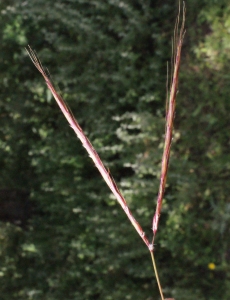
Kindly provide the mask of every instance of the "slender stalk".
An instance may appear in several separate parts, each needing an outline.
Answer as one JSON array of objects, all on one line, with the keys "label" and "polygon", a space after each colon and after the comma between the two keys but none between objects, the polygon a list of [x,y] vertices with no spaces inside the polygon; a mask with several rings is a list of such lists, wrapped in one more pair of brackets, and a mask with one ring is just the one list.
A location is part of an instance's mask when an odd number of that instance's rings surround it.
[{"label": "slender stalk", "polygon": [[156,265],[154,257],[154,252],[152,251],[150,251],[151,256],[152,260],[153,267],[155,274],[159,290],[161,297],[162,300],[164,300],[164,298],[160,282],[158,274]]},{"label": "slender stalk", "polygon": [[175,112],[176,99],[178,84],[179,71],[180,65],[181,53],[182,45],[185,33],[184,27],[185,19],[185,5],[183,1],[183,11],[181,27],[179,33],[178,30],[180,19],[180,9],[177,17],[175,27],[174,34],[173,49],[173,53],[175,50],[172,61],[173,65],[173,75],[171,81],[170,93],[168,101],[166,114],[166,128],[164,149],[162,159],[160,182],[159,190],[157,200],[157,205],[152,224],[153,235],[153,239],[152,244],[153,244],[156,233],[158,229],[158,225],[159,221],[162,204],[166,183],[169,162],[171,143],[172,141],[173,123]]}]

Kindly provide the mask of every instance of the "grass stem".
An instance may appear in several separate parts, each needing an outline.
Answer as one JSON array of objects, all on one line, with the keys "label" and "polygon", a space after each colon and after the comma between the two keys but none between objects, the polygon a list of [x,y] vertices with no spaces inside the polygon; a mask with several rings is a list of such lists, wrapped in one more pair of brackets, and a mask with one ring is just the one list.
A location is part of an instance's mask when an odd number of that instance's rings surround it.
[{"label": "grass stem", "polygon": [[160,282],[157,269],[154,257],[154,252],[152,251],[150,251],[151,256],[152,260],[153,267],[155,274],[159,290],[161,296],[161,300],[164,300],[164,298]]}]

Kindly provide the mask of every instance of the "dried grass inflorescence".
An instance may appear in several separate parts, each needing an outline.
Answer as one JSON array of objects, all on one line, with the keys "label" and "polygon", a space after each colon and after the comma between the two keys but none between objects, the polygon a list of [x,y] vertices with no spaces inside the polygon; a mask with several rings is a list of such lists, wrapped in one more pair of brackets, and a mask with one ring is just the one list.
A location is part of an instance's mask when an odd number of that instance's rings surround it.
[{"label": "dried grass inflorescence", "polygon": [[[173,123],[175,112],[176,99],[178,84],[179,71],[182,45],[185,32],[184,28],[185,18],[185,6],[183,2],[183,8],[181,25],[179,30],[180,18],[180,9],[177,18],[174,33],[173,44],[172,67],[172,72],[169,97],[167,94],[166,117],[166,125],[165,142],[162,160],[160,182],[159,190],[158,194],[156,211],[152,221],[153,238],[151,244],[149,241],[140,225],[133,216],[128,206],[126,201],[120,191],[110,173],[105,167],[96,151],[80,126],[60,94],[58,93],[53,84],[48,71],[44,69],[35,51],[29,46],[26,49],[33,63],[44,78],[47,85],[64,115],[72,128],[82,143],[89,155],[92,159],[107,184],[121,206],[132,224],[150,251],[155,272],[162,300],[164,299],[160,283],[158,276],[153,253],[154,249],[153,244],[156,233],[158,229],[159,220],[165,188],[167,175],[172,137],[173,127]],[[168,300],[173,299],[174,298],[168,298]]]},{"label": "dried grass inflorescence", "polygon": [[185,33],[184,27],[185,23],[185,6],[183,2],[182,23],[179,31],[180,17],[180,9],[177,17],[174,32],[174,36],[172,44],[172,71],[171,82],[169,98],[167,94],[166,105],[166,127],[164,149],[162,159],[161,170],[160,183],[158,195],[157,200],[157,205],[155,214],[153,218],[152,229],[154,234],[154,238],[158,229],[158,225],[159,221],[162,204],[165,188],[169,163],[170,151],[172,141],[173,123],[175,114],[176,98],[178,89],[179,69],[180,68],[181,52],[183,41]]}]

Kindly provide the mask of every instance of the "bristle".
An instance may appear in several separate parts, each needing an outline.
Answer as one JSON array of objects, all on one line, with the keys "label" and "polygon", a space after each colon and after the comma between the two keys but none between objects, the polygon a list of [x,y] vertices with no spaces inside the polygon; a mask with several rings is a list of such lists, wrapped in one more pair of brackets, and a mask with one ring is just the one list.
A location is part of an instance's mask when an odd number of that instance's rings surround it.
[{"label": "bristle", "polygon": [[42,64],[35,51],[28,45],[28,46],[29,47],[25,48],[32,61],[35,66],[44,77],[49,77],[49,72],[47,73],[43,67]]}]

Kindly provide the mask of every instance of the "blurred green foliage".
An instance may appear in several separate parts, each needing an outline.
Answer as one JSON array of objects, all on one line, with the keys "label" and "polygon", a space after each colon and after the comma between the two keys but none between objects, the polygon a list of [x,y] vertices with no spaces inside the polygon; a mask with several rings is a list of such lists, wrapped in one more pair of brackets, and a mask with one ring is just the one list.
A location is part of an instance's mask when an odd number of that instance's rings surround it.
[{"label": "blurred green foliage", "polygon": [[[135,299],[156,300],[159,296],[148,251],[128,221],[57,107],[40,75],[31,63],[24,49],[28,43],[37,51],[43,63],[47,67],[78,120],[121,188],[135,216],[150,238],[151,234],[151,221],[155,207],[164,137],[166,64],[171,55],[171,42],[178,5],[173,1],[127,0],[78,0],[39,0],[21,1],[3,0],[0,4],[0,94],[0,187],[24,189],[28,191],[36,209],[26,229],[10,224],[0,223],[0,291],[2,300],[31,300],[44,299],[48,300]],[[173,143],[167,187],[155,248],[157,263],[165,294],[173,296],[178,300],[203,299],[213,300],[230,298],[230,239],[229,235],[230,211],[230,156],[229,152],[230,140],[229,103],[230,33],[229,1],[197,1],[187,0],[186,36],[184,45]]]}]

